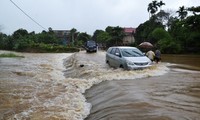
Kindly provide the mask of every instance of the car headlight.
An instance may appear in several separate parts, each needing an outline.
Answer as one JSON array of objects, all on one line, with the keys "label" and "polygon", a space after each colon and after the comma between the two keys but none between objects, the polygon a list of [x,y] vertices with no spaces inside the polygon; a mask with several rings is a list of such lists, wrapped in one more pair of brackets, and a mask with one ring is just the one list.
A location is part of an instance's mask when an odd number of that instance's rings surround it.
[{"label": "car headlight", "polygon": [[127,60],[126,63],[127,61],[127,65],[136,65],[132,62]]}]

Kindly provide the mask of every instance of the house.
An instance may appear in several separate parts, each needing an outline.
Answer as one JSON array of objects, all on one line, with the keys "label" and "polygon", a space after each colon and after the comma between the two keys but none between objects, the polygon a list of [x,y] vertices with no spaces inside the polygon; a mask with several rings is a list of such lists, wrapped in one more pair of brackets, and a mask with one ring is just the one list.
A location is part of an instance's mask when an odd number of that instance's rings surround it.
[{"label": "house", "polygon": [[134,43],[135,41],[133,34],[136,32],[136,29],[131,27],[126,27],[128,28],[124,28],[125,37],[123,39],[123,43],[124,45],[128,45]]},{"label": "house", "polygon": [[54,34],[55,32],[56,37],[60,39],[63,43],[63,44],[67,44],[70,43],[70,30],[53,30]]}]

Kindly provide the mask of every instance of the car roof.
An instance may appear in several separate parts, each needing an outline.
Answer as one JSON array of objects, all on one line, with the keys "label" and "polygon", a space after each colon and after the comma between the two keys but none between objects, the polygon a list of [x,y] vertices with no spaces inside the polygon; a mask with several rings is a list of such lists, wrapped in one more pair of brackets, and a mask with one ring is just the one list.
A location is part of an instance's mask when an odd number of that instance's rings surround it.
[{"label": "car roof", "polygon": [[126,48],[127,50],[127,48],[130,49],[138,49],[136,47],[124,46],[114,46],[109,48],[118,48],[122,49]]}]

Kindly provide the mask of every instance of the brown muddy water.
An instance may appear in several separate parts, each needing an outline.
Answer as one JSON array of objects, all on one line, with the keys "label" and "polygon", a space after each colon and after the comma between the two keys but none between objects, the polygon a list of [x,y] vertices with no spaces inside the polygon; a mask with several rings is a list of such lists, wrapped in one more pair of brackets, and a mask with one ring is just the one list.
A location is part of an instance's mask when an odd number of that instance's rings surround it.
[{"label": "brown muddy water", "polygon": [[[192,120],[196,120],[200,119],[200,83],[199,66],[195,65],[192,67],[188,64],[183,63],[179,64],[175,64],[176,62],[169,61],[166,59],[173,56],[164,57],[161,63],[155,65],[148,69],[135,71],[125,71],[121,69],[113,69],[105,64],[105,52],[101,52],[88,54],[84,51],[81,52],[68,54],[64,53],[60,54],[42,54],[20,53],[15,53],[17,54],[25,56],[25,58],[0,58],[0,120],[73,120],[145,120],[149,119],[156,120],[175,120],[179,119]],[[198,55],[192,63],[200,60]],[[0,51],[0,53],[10,52],[8,51]]]},{"label": "brown muddy water", "polygon": [[168,54],[164,54],[166,55],[162,55],[162,60],[163,62],[167,62],[173,64],[174,67],[181,68],[185,69],[196,70],[200,71],[200,55],[184,55],[186,54],[182,55]]}]

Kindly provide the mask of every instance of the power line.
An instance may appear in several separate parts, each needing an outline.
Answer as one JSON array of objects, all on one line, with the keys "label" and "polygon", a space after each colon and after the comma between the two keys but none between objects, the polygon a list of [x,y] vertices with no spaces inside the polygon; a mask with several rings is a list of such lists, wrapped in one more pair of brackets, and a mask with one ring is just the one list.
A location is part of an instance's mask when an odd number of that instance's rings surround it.
[{"label": "power line", "polygon": [[24,11],[14,2],[11,0],[10,1],[21,11],[34,22],[39,26],[44,29],[46,30],[48,30],[44,27],[31,17]]}]

